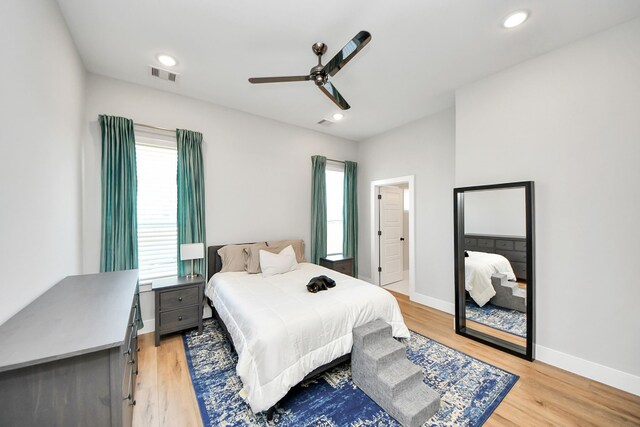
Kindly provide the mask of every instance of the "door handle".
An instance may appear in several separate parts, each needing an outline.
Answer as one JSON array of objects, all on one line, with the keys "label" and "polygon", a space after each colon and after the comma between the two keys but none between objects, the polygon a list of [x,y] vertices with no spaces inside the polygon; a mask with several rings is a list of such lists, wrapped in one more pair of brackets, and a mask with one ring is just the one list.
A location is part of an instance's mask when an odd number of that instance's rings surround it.
[{"label": "door handle", "polygon": [[401,236],[400,241],[404,241],[406,240],[402,237]]}]

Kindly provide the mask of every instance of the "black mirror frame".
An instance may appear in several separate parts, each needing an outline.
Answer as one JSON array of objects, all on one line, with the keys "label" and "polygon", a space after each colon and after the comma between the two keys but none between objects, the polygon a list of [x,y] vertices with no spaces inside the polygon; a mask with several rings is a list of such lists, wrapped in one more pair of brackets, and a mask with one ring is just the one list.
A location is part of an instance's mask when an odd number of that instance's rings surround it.
[{"label": "black mirror frame", "polygon": [[[455,287],[455,330],[458,334],[530,361],[535,360],[535,252],[534,181],[524,181],[508,183],[468,187],[454,188],[454,241]],[[465,302],[464,239],[464,193],[470,191],[505,189],[511,188],[525,188],[527,259],[527,325],[526,348],[478,331],[467,329],[466,324]]]}]

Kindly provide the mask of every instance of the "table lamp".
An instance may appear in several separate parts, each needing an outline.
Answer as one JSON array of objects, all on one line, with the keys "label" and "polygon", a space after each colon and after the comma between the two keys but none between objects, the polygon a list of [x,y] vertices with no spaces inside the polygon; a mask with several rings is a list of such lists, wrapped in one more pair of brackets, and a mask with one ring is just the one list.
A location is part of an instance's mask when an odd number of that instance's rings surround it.
[{"label": "table lamp", "polygon": [[185,276],[190,279],[200,276],[194,272],[194,260],[204,258],[204,243],[189,243],[187,244],[180,244],[180,257],[181,261],[187,260],[191,260],[191,273]]}]

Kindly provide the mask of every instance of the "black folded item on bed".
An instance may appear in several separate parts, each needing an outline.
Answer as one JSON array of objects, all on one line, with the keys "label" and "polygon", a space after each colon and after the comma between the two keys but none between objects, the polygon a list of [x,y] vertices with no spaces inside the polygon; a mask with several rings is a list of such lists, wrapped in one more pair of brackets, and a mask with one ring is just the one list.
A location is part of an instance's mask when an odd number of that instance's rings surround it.
[{"label": "black folded item on bed", "polygon": [[307,290],[312,293],[316,293],[323,290],[327,290],[334,287],[336,285],[334,280],[324,275],[323,275],[312,278],[307,285]]}]

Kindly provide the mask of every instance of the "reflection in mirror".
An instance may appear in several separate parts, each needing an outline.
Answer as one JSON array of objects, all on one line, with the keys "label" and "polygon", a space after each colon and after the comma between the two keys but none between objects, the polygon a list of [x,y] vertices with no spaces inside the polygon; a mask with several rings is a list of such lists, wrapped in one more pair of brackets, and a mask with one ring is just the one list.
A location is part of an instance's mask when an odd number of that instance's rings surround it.
[{"label": "reflection in mirror", "polygon": [[526,348],[526,263],[527,259],[525,197],[524,187],[465,192],[464,209],[465,291],[465,314],[467,327]]},{"label": "reflection in mirror", "polygon": [[534,253],[534,222],[533,181],[460,188],[454,190],[456,288],[456,332],[460,334],[530,360],[534,358]]}]

